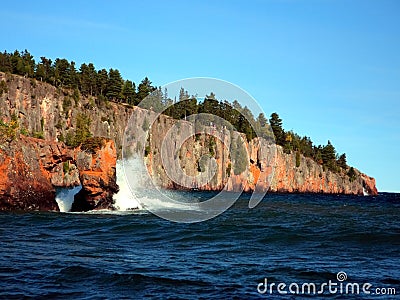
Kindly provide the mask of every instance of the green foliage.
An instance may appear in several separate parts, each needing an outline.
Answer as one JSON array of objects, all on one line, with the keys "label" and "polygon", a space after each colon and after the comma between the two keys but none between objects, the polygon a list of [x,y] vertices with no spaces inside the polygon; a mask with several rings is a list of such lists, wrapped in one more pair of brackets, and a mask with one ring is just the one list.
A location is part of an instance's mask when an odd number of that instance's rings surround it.
[{"label": "green foliage", "polygon": [[276,113],[272,113],[270,119],[270,125],[275,136],[275,140],[278,145],[284,146],[285,144],[285,133],[282,127],[282,119],[280,119],[278,114]]},{"label": "green foliage", "polygon": [[144,156],[146,157],[151,153],[151,149],[150,145],[146,145],[145,147],[145,151]]},{"label": "green foliage", "polygon": [[300,153],[297,151],[296,150],[295,158],[296,162],[296,166],[297,168],[300,167],[301,159]]},{"label": "green foliage", "polygon": [[[69,89],[74,91],[63,98],[63,109],[66,118],[74,100],[76,107],[82,95],[94,97],[89,107],[102,106],[109,108],[109,101],[121,101],[131,105],[136,105],[146,98],[147,108],[157,112],[169,106],[163,113],[177,119],[183,119],[191,115],[199,113],[206,113],[220,117],[232,125],[228,130],[236,130],[245,134],[248,141],[252,140],[256,135],[255,129],[265,138],[269,139],[274,136],[277,144],[283,147],[285,153],[298,152],[306,157],[310,157],[331,171],[338,172],[348,169],[345,153],[337,158],[335,150],[332,144],[315,146],[309,137],[301,137],[293,132],[287,132],[283,129],[282,120],[276,112],[272,113],[269,120],[271,126],[267,126],[269,122],[261,112],[256,120],[247,106],[243,107],[236,100],[231,103],[227,101],[218,101],[215,94],[211,91],[202,102],[197,102],[197,96],[192,96],[182,87],[179,93],[179,101],[168,98],[168,91],[154,86],[147,76],[137,85],[129,80],[124,80],[118,69],[102,69],[97,71],[93,63],[83,63],[78,71],[73,61],[57,58],[53,61],[45,57],[41,57],[37,64],[33,57],[27,50],[21,51],[16,50],[12,53],[0,52],[0,71],[6,74],[7,82],[13,79],[8,74],[17,74],[31,79],[31,85],[35,86],[37,80],[49,83],[59,88],[60,92]],[[89,136],[86,130],[81,134],[77,128],[76,133],[67,133],[65,140],[70,145],[76,145]],[[215,124],[214,120],[204,118],[199,125],[204,126],[214,126],[218,131],[225,124]],[[12,136],[11,124],[2,124],[3,135]],[[0,83],[0,96],[8,91],[6,83],[3,79]],[[40,132],[36,133],[40,136]]]},{"label": "green foliage", "polygon": [[20,134],[24,135],[25,136],[29,136],[29,133],[27,129],[23,127],[20,129]]},{"label": "green foliage", "polygon": [[356,179],[357,175],[353,167],[350,167],[350,168],[347,174],[348,175],[351,182],[352,182]]},{"label": "green foliage", "polygon": [[72,97],[73,98],[75,102],[75,106],[77,106],[78,102],[79,104],[80,98],[80,94],[78,89],[76,88],[75,87]]},{"label": "green foliage", "polygon": [[69,172],[69,161],[65,161],[64,163],[63,161],[63,172],[64,174],[68,174]]},{"label": "green foliage", "polygon": [[89,153],[94,154],[96,153],[96,151],[103,147],[105,145],[105,141],[104,138],[98,137],[90,137],[88,138],[82,142],[81,147],[81,149]]},{"label": "green foliage", "polygon": [[145,77],[138,86],[138,90],[137,94],[133,103],[135,105],[139,104],[140,102],[154,91],[155,91],[155,86],[154,88],[151,84],[153,83],[146,77]]},{"label": "green foliage", "polygon": [[0,122],[0,143],[9,142],[13,141],[17,138],[19,125],[18,121],[15,116],[14,114],[11,119],[10,123],[4,123],[1,119]]},{"label": "green foliage", "polygon": [[44,139],[44,132],[42,131],[37,131],[33,133],[33,137],[36,138],[40,139]]},{"label": "green foliage", "polygon": [[132,81],[128,80],[126,80],[123,85],[122,89],[121,94],[123,101],[129,104],[133,104],[136,96],[135,89],[135,85]]},{"label": "green foliage", "polygon": [[323,163],[323,165],[327,167],[330,170],[334,172],[337,172],[336,157],[336,151],[334,147],[328,139],[328,144],[322,148],[321,155]]},{"label": "green foliage", "polygon": [[346,154],[344,153],[341,155],[340,155],[337,161],[337,164],[340,168],[345,169],[347,168],[347,161]]},{"label": "green foliage", "polygon": [[106,95],[108,99],[116,101],[117,100],[121,97],[121,93],[123,82],[123,80],[118,69],[110,69],[109,74],[109,76],[107,86],[107,93]]},{"label": "green foliage", "polygon": [[[71,130],[67,132],[67,134],[65,138],[65,144],[70,147],[76,147],[82,144],[88,140],[92,135],[90,131],[90,127],[91,121],[89,117],[82,113],[79,113],[76,119],[76,128],[75,132]],[[92,140],[91,143],[95,143]]]},{"label": "green foliage", "polygon": [[76,147],[77,145],[75,143],[75,133],[74,135],[73,131],[68,131],[65,138],[65,144],[70,147]]},{"label": "green foliage", "polygon": [[72,104],[71,99],[69,96],[65,96],[63,100],[63,105],[62,103],[63,111],[66,112],[70,109]]},{"label": "green foliage", "polygon": [[89,138],[91,137],[90,127],[91,121],[89,117],[82,113],[81,113],[77,115],[76,124],[76,130],[75,135],[74,142],[76,146],[84,142]]},{"label": "green foliage", "polygon": [[95,92],[97,85],[96,86],[96,81],[97,73],[93,64],[91,63],[88,64],[84,63],[80,66],[80,87],[81,93],[85,95],[86,96],[91,96],[96,94]]},{"label": "green foliage", "polygon": [[282,126],[282,121],[276,113],[271,114],[270,122],[275,138],[277,144],[282,146],[284,153],[290,154],[292,151],[296,151],[296,157],[298,153],[311,158],[315,161],[323,166],[325,170],[329,170],[336,173],[340,172],[340,169],[347,169],[346,156],[344,153],[338,158],[334,147],[329,140],[327,145],[314,146],[310,138],[306,136],[302,137],[291,131],[285,132]]}]

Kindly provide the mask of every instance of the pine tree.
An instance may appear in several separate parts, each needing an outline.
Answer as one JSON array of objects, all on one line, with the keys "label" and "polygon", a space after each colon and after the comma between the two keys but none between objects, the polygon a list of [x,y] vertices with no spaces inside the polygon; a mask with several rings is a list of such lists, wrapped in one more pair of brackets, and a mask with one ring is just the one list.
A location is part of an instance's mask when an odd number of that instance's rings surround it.
[{"label": "pine tree", "polygon": [[96,80],[97,86],[97,90],[99,95],[105,95],[107,91],[108,79],[108,73],[106,69],[102,69],[98,71],[97,76],[97,82]]},{"label": "pine tree", "polygon": [[124,83],[121,94],[122,94],[122,99],[125,100],[123,101],[132,105],[135,97],[135,85],[132,81],[128,80],[127,79]]},{"label": "pine tree", "polygon": [[69,79],[70,71],[70,63],[65,59],[61,59],[57,58],[54,63],[54,84],[57,86],[62,86],[66,83],[70,82],[70,77]]},{"label": "pine tree", "polygon": [[123,82],[122,78],[118,69],[110,69],[109,72],[109,76],[107,88],[107,92],[106,96],[111,100],[115,101],[121,97],[121,93]]},{"label": "pine tree", "polygon": [[337,165],[343,169],[346,169],[347,167],[347,161],[346,154],[344,153],[341,155],[340,155],[337,161]]},{"label": "pine tree", "polygon": [[151,93],[156,89],[156,88],[151,85],[153,83],[146,77],[145,77],[138,86],[137,99],[136,98],[137,103],[135,103],[135,105],[139,103]]},{"label": "pine tree", "polygon": [[273,132],[275,136],[275,140],[276,144],[283,146],[285,145],[285,133],[282,127],[282,120],[280,119],[278,114],[274,112],[274,113],[271,114],[270,119],[270,124]]}]

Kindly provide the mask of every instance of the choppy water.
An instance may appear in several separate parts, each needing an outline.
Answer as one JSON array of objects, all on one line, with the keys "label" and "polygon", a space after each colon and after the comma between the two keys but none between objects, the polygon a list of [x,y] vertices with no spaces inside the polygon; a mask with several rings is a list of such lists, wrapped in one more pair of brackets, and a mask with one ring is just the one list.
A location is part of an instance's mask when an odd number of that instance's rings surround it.
[{"label": "choppy water", "polygon": [[[248,209],[249,195],[243,195],[233,207],[220,216],[206,222],[191,224],[178,224],[163,220],[146,212],[84,214],[60,213],[0,213],[0,298],[8,299],[29,297],[56,299],[129,299],[152,298],[169,299],[254,299],[279,297],[277,293],[270,295],[257,293],[257,285],[266,278],[271,282],[299,283],[308,282],[320,283],[335,279],[339,271],[347,272],[347,282],[371,283],[373,287],[394,287],[400,294],[400,194],[382,194],[377,197],[330,196],[312,195],[276,195],[268,194],[260,205],[253,209]],[[337,294],[331,296],[335,298],[344,297]],[[359,298],[377,298],[371,295]]]}]

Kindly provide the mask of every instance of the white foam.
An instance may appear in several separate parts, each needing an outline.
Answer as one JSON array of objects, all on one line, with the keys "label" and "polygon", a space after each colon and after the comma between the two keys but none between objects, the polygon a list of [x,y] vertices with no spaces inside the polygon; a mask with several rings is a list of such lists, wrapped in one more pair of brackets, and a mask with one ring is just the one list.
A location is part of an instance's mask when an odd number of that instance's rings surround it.
[{"label": "white foam", "polygon": [[114,195],[115,204],[114,206],[119,210],[145,209],[150,211],[161,210],[192,210],[197,208],[196,204],[185,203],[185,201],[176,201],[177,195],[168,195],[168,191],[163,191],[159,190],[152,184],[147,172],[146,166],[141,158],[137,157],[122,161],[117,161],[117,183],[120,187],[120,191]]},{"label": "white foam", "polygon": [[[120,160],[118,160],[116,166],[116,171],[117,183],[119,187],[119,193],[114,194],[113,198],[115,202],[114,206],[117,210],[122,211],[133,210],[142,208],[136,196],[130,189],[125,175],[124,170],[123,162]],[[140,171],[142,170],[137,170]]]},{"label": "white foam", "polygon": [[83,188],[80,185],[73,188],[61,188],[57,189],[56,194],[56,201],[58,205],[60,212],[69,212],[71,209],[72,205],[74,201],[74,196]]},{"label": "white foam", "polygon": [[[115,211],[107,210],[102,210],[90,211],[87,213],[105,213],[122,214],[134,212],[137,213],[144,212],[147,210],[153,211],[162,210],[194,210],[198,209],[197,203],[185,203],[184,199],[181,201],[176,201],[177,195],[169,195],[167,190],[162,192],[149,183],[146,168],[140,158],[134,158],[127,161],[118,160],[116,166],[116,171],[117,183],[119,187],[119,192],[113,195]],[[74,196],[82,189],[81,185],[73,188],[63,188],[57,189],[56,200],[59,206],[60,212],[70,212],[74,200]],[[129,172],[130,176],[126,176],[124,172]],[[130,178],[129,184],[127,177]]]}]

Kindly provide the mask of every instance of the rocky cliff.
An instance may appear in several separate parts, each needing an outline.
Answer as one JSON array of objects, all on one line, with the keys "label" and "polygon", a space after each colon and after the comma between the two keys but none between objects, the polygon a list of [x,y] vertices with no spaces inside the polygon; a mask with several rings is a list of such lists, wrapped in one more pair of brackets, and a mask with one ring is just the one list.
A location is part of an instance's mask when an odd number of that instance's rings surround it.
[{"label": "rocky cliff", "polygon": [[[7,89],[0,95],[0,119],[7,123],[16,117],[19,124],[19,130],[26,135],[42,137],[44,139],[25,139],[25,150],[13,148],[3,155],[0,164],[0,170],[9,174],[0,184],[3,195],[14,194],[13,199],[27,199],[22,203],[29,203],[29,193],[17,195],[16,191],[25,191],[10,170],[18,170],[17,165],[29,165],[17,173],[22,175],[27,169],[26,180],[30,177],[29,172],[39,166],[39,170],[43,169],[43,181],[39,175],[34,191],[48,191],[40,198],[45,199],[54,199],[54,186],[66,186],[81,183],[85,186],[73,207],[74,211],[96,208],[108,208],[111,201],[102,201],[116,191],[115,179],[110,179],[115,171],[114,158],[110,159],[114,150],[121,157],[123,134],[130,116],[135,111],[133,136],[145,132],[150,125],[150,135],[143,141],[131,140],[131,151],[141,150],[144,154],[148,170],[155,182],[164,188],[191,188],[203,190],[219,190],[223,188],[232,191],[240,190],[251,191],[256,188],[278,192],[310,192],[314,193],[377,194],[374,179],[356,170],[354,178],[349,178],[345,172],[339,174],[328,171],[313,160],[301,156],[299,165],[294,154],[285,154],[279,146],[275,146],[262,139],[258,139],[248,142],[242,134],[222,128],[206,127],[203,134],[197,134],[190,122],[180,122],[174,137],[166,139],[171,128],[177,126],[177,121],[162,115],[152,122],[152,112],[112,102],[100,102],[95,98],[87,97],[34,80],[8,74],[0,73],[0,79],[6,82]],[[81,152],[80,156],[58,143],[77,133],[77,121],[80,114],[90,119],[89,128],[93,135],[109,138],[115,142],[115,146],[109,145],[105,154],[90,158],[87,152]],[[49,169],[60,170],[65,162],[69,162],[69,174],[45,176]],[[32,204],[35,209],[57,209],[51,201],[38,207]],[[173,162],[171,175],[166,173],[165,158]],[[27,160],[23,153],[33,151],[35,159]],[[104,169],[103,161],[107,161],[106,178],[97,172]],[[16,160],[11,169],[7,169],[11,159]],[[103,192],[101,181],[106,184],[108,190]],[[216,168],[215,176],[211,174],[212,167]],[[238,154],[240,147],[246,150]],[[52,151],[60,151],[53,157]],[[14,207],[28,207],[21,204]]]},{"label": "rocky cliff", "polygon": [[[163,115],[155,118],[154,113],[137,108],[134,113],[134,117],[129,127],[133,129],[126,145],[130,145],[130,153],[138,150],[144,154],[148,170],[156,184],[165,188],[178,189],[219,190],[224,188],[229,191],[262,191],[298,193],[329,193],[333,194],[376,195],[377,191],[374,179],[356,170],[353,178],[349,177],[345,171],[338,173],[331,172],[313,160],[300,155],[300,160],[297,165],[295,153],[288,154],[284,153],[282,147],[276,145],[261,138],[257,138],[247,142],[245,135],[225,128],[203,127],[202,134],[197,133],[192,123],[184,121],[179,122]],[[147,136],[143,124],[147,124],[151,127]],[[147,138],[141,140],[135,137],[142,135]],[[214,174],[212,161],[216,162]],[[244,150],[239,154],[240,146]]]},{"label": "rocky cliff", "polygon": [[80,115],[84,115],[90,120],[89,129],[93,136],[105,137],[114,140],[117,148],[117,152],[120,153],[121,147],[121,142],[126,124],[133,109],[123,105],[110,102],[106,103],[102,102],[99,104],[97,100],[93,97],[84,97],[69,90],[64,90],[53,86],[49,84],[15,75],[7,74],[0,72],[0,81],[6,81],[7,90],[0,95],[0,120],[9,123],[13,115],[18,118],[20,131],[28,135],[41,137],[46,140],[53,141],[66,141],[69,135],[75,135],[77,128],[77,120]]},{"label": "rocky cliff", "polygon": [[75,210],[82,211],[93,209],[109,208],[112,201],[112,196],[118,189],[115,180],[116,151],[113,140],[101,140],[101,146],[90,150],[80,148],[68,149],[63,143],[22,136],[10,142],[3,142],[0,147],[0,210],[20,210],[29,211],[33,210],[48,211],[59,211],[58,205],[55,200],[56,193],[55,188],[60,187],[70,187],[82,185],[82,189],[79,195]]}]

